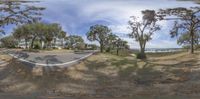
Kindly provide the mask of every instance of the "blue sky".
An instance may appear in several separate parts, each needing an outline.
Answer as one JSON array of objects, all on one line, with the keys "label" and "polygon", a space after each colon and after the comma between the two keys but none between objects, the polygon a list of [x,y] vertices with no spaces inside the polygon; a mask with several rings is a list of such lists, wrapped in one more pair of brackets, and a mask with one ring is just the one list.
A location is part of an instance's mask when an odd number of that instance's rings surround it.
[{"label": "blue sky", "polygon": [[[152,9],[157,10],[161,8],[185,7],[199,6],[198,5],[192,2],[179,2],[172,0],[40,0],[43,1],[34,5],[42,6],[46,7],[46,9],[43,13],[43,17],[42,21],[44,22],[53,23],[59,23],[68,34],[69,35],[78,35],[82,36],[87,43],[91,43],[87,40],[86,35],[86,34],[89,29],[90,25],[101,24],[106,25],[110,28],[111,28],[114,34],[116,34],[128,42],[131,48],[139,48],[138,43],[134,41],[134,39],[128,37],[127,34],[131,32],[130,31],[127,27],[128,27],[127,23],[131,15],[132,16],[136,16],[140,17],[141,15],[141,11],[147,9]],[[171,22],[162,21],[158,23],[162,26],[162,27],[160,31],[156,32],[153,36],[153,40],[147,43],[147,48],[170,48],[181,47],[176,44],[176,39],[171,39],[169,33],[169,29],[171,28],[172,24]],[[6,27],[7,32],[11,32],[12,30],[12,26],[7,26],[9,27]],[[96,43],[98,42],[94,42],[92,43]]]}]

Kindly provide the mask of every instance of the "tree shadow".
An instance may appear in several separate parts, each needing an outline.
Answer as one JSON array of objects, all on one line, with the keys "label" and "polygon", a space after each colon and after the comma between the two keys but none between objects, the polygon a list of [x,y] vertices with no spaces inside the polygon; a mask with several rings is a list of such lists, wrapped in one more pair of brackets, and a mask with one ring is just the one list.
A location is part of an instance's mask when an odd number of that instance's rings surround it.
[{"label": "tree shadow", "polygon": [[26,53],[24,52],[18,52],[14,54],[19,58],[26,59],[30,56]]},{"label": "tree shadow", "polygon": [[30,76],[31,73],[34,67],[35,66],[27,63],[26,65],[26,62],[24,63],[20,61],[17,61],[19,60],[13,58],[13,59],[9,61],[9,62],[5,67],[5,68],[0,71],[0,80],[6,79],[4,78],[11,76],[9,75],[13,75],[17,78],[15,79],[22,78],[24,77],[18,75],[21,75],[26,76]]},{"label": "tree shadow", "polygon": [[[143,61],[144,63],[143,65],[139,64],[137,60],[130,59],[124,58],[117,59],[107,59],[104,61],[99,61],[102,59],[96,60],[85,60],[79,64],[74,66],[65,68],[56,66],[52,67],[51,66],[41,67],[42,71],[42,76],[37,76],[32,74],[33,67],[29,67],[29,65],[23,64],[20,62],[14,61],[7,65],[5,69],[0,72],[0,85],[8,85],[10,86],[23,84],[26,82],[33,84],[30,86],[23,85],[25,86],[20,87],[20,90],[15,90],[15,92],[20,91],[27,90],[33,85],[37,87],[34,89],[30,92],[45,93],[64,95],[80,95],[85,96],[87,95],[94,96],[98,95],[102,97],[113,97],[121,95],[128,96],[132,95],[137,90],[133,88],[137,88],[141,86],[145,88],[151,87],[157,84],[168,84],[183,83],[191,79],[181,80],[186,76],[190,77],[192,73],[182,70],[184,68],[183,64],[191,64],[191,61],[186,62],[186,61],[175,64],[172,66],[151,63],[151,61]],[[1,82],[12,76],[13,83],[9,83],[5,84]],[[163,67],[162,70],[154,69],[158,65]],[[172,67],[177,68],[181,68],[179,69],[171,69]],[[197,61],[192,61],[195,62]]]},{"label": "tree shadow", "polygon": [[46,65],[47,64],[53,64],[64,63],[55,57],[58,55],[46,55],[43,57],[37,57],[33,58],[37,61],[34,62],[40,61],[44,61]]}]

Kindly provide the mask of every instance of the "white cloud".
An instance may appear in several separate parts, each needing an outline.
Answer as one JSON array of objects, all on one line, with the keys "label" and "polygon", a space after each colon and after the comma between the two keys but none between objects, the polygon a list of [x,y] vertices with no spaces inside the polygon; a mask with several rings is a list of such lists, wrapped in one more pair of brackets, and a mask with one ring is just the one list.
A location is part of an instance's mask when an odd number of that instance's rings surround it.
[{"label": "white cloud", "polygon": [[113,30],[111,31],[114,33],[120,33],[127,34],[131,32],[131,31],[132,30],[128,29],[128,25],[126,24],[122,25],[109,25],[108,27]]},{"label": "white cloud", "polygon": [[[127,23],[131,15],[132,16],[141,16],[141,10],[149,9],[153,9],[156,10],[162,8],[184,7],[197,6],[197,5],[191,2],[180,2],[169,0],[125,0],[127,1],[121,0],[98,0],[100,1],[94,0],[46,0],[40,5],[43,5],[47,7],[45,14],[44,20],[46,20],[52,22],[59,22],[68,33],[79,34],[83,36],[86,42],[89,42],[86,38],[85,34],[89,28],[90,25],[92,25],[100,23],[107,23],[104,25],[108,25],[112,30],[112,31],[123,39],[129,42],[129,45],[133,48],[137,48],[139,47],[137,42],[136,42],[131,38],[127,38],[127,34],[131,32],[127,27],[128,27]],[[147,43],[147,47],[151,48],[152,47],[178,47],[175,40],[171,40],[168,32],[169,32],[170,23],[165,21],[162,21],[158,23],[162,26],[162,30],[158,32],[153,35],[153,40]]]}]

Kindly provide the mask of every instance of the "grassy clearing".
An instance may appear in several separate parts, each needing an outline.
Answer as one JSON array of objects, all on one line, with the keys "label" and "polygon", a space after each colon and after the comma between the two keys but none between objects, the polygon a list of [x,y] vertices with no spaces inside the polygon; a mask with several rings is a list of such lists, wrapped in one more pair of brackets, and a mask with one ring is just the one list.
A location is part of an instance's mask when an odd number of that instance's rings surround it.
[{"label": "grassy clearing", "polygon": [[[162,96],[178,96],[176,95],[185,96],[189,96],[200,95],[200,88],[198,87],[200,81],[199,76],[200,56],[199,52],[194,55],[189,55],[185,52],[182,56],[182,53],[174,55],[169,55],[165,57],[161,60],[157,59],[144,61],[138,60],[131,56],[118,56],[110,54],[103,54],[99,53],[90,57],[79,64],[68,68],[48,67],[43,68],[42,76],[37,76],[32,74],[33,67],[22,64],[14,60],[8,65],[4,69],[0,70],[0,90],[3,92],[11,92],[23,94],[32,93],[30,94],[47,95],[52,94],[61,96],[84,97],[88,97],[92,98],[96,97],[107,98],[124,98],[144,97],[139,99],[151,99],[151,97]],[[174,58],[176,58],[176,62],[174,62]]]}]

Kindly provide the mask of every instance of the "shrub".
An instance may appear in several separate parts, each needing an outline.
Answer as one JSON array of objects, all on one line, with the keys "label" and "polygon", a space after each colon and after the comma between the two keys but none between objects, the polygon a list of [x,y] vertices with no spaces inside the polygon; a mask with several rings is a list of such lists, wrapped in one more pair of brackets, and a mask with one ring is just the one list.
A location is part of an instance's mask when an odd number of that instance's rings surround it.
[{"label": "shrub", "polygon": [[112,49],[108,48],[107,47],[106,52],[110,52],[111,50]]},{"label": "shrub", "polygon": [[58,49],[58,47],[52,47],[52,49]]},{"label": "shrub", "polygon": [[146,54],[144,53],[137,53],[137,59],[146,59]]},{"label": "shrub", "polygon": [[41,49],[40,45],[38,43],[34,45],[34,49]]}]

